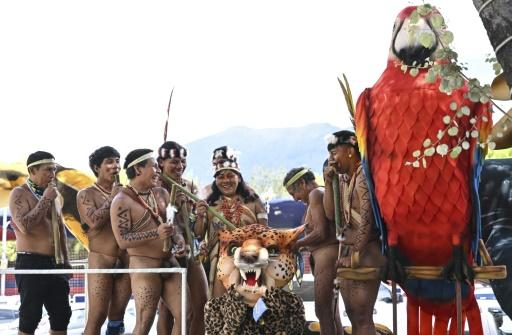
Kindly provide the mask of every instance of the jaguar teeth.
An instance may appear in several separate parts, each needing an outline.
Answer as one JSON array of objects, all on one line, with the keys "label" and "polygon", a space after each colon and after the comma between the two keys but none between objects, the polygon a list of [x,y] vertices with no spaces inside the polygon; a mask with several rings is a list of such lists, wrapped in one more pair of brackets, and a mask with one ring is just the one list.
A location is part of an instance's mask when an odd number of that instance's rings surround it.
[{"label": "jaguar teeth", "polygon": [[245,271],[244,270],[240,270],[240,273],[241,275],[245,282],[247,280]]},{"label": "jaguar teeth", "polygon": [[255,270],[256,274],[256,281],[258,280],[261,274],[261,268],[258,268]]}]

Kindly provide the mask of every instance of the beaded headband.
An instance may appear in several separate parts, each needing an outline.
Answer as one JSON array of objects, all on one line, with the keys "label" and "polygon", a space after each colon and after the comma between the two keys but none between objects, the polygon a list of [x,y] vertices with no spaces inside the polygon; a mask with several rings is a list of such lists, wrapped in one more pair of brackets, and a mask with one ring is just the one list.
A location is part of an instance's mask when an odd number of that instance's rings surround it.
[{"label": "beaded headband", "polygon": [[305,168],[303,168],[303,169],[299,171],[285,184],[285,188],[287,188],[291,186],[292,185],[303,176],[308,172],[309,172],[309,169]]},{"label": "beaded headband", "polygon": [[141,162],[153,157],[153,152],[149,152],[149,153],[143,155],[136,159],[130,163],[128,164],[127,169]]},{"label": "beaded headband", "polygon": [[27,165],[27,168],[31,168],[30,167],[42,164],[51,163],[55,163],[55,160],[52,158],[48,158],[46,159],[42,159],[31,163]]},{"label": "beaded headband", "polygon": [[170,158],[174,158],[178,157],[181,158],[185,158],[187,157],[187,153],[185,149],[183,148],[179,149],[179,150],[174,148],[172,149],[161,148],[159,151],[159,157],[162,159]]}]

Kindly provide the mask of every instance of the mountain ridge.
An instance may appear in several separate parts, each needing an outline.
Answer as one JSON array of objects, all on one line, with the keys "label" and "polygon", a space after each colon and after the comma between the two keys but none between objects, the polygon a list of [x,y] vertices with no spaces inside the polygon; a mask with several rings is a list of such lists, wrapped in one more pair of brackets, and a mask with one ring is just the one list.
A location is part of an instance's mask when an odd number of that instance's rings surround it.
[{"label": "mountain ridge", "polygon": [[309,167],[316,172],[320,172],[322,164],[328,155],[324,138],[328,134],[340,129],[327,123],[316,123],[300,127],[274,128],[257,129],[243,126],[229,128],[224,131],[191,142],[185,145],[188,151],[187,164],[187,175],[197,178],[201,184],[205,185],[213,180],[213,169],[211,163],[211,157],[214,149],[223,145],[227,145],[239,152],[239,162],[241,171],[245,180],[249,180],[255,170],[262,167],[269,170],[278,169],[288,170],[292,168],[304,165]]}]

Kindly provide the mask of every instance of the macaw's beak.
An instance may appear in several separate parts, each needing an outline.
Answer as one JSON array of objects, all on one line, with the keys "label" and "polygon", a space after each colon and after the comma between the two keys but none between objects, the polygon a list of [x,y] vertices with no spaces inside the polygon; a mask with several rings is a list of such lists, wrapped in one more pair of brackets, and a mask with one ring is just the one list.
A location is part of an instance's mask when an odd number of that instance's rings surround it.
[{"label": "macaw's beak", "polygon": [[420,18],[417,23],[412,24],[409,16],[396,21],[392,40],[391,49],[393,55],[405,64],[409,66],[419,66],[424,64],[428,59],[432,60],[432,57],[439,45],[436,35],[430,22],[424,18]]}]

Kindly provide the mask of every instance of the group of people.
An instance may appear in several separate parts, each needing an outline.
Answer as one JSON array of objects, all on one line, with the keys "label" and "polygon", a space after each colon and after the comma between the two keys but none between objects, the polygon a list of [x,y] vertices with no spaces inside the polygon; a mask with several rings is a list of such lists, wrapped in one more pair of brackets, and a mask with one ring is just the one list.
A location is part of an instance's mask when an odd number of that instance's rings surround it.
[{"label": "group of people", "polygon": [[[88,313],[85,334],[98,334],[108,316],[107,335],[122,334],[124,312],[131,296],[135,298],[136,324],[133,334],[148,334],[158,310],[158,334],[180,334],[182,312],[186,314],[188,334],[205,334],[204,306],[209,298],[221,297],[226,291],[216,275],[219,246],[218,232],[225,226],[209,209],[214,209],[236,227],[254,224],[268,225],[268,218],[265,206],[255,191],[244,182],[234,150],[226,146],[214,149],[212,159],[214,181],[200,191],[193,182],[182,178],[187,165],[187,149],[174,141],[166,141],[155,154],[151,149],[136,149],[126,155],[123,166],[129,181],[124,186],[119,183],[120,155],[116,149],[106,146],[98,149],[89,156],[89,165],[97,179],[93,185],[80,191],[76,200],[83,230],[87,235],[89,243],[89,269],[187,267],[187,288],[182,289],[180,274],[173,273],[88,274]],[[316,313],[320,321],[322,334],[343,334],[334,288],[337,267],[380,266],[384,261],[372,220],[368,192],[361,169],[360,157],[354,133],[349,131],[332,133],[328,148],[329,158],[324,169],[325,189],[317,184],[313,172],[307,168],[293,168],[284,177],[283,185],[294,200],[307,203],[307,210],[304,218],[305,236],[296,242],[295,250],[309,249],[315,284]],[[17,246],[16,269],[41,269],[70,268],[58,191],[55,184],[56,162],[52,154],[38,150],[27,158],[29,177],[26,183],[12,191],[10,205]],[[19,333],[33,334],[40,320],[42,305],[49,313],[52,334],[65,334],[71,313],[68,299],[69,287],[66,276],[43,274],[39,275],[15,275],[21,299]],[[375,334],[372,313],[380,282],[376,281],[342,281],[341,292],[355,334]],[[341,231],[336,231],[334,223],[334,197],[332,183],[335,175],[341,175],[340,203],[342,210]],[[181,311],[181,294],[186,294],[189,302],[187,311]]]}]

